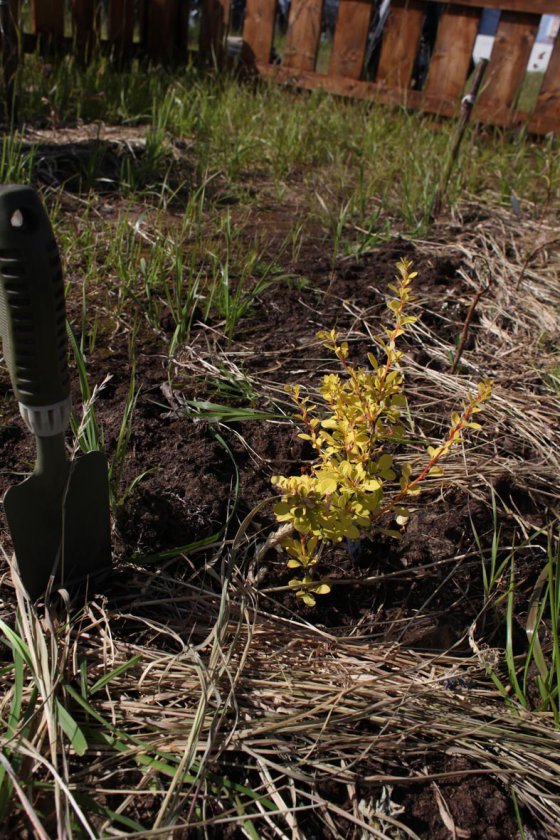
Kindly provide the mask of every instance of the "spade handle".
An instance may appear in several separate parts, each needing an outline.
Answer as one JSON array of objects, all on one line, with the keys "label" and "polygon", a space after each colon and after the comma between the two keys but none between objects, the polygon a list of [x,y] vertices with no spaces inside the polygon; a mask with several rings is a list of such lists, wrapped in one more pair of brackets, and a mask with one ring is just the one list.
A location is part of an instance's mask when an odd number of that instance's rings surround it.
[{"label": "spade handle", "polygon": [[29,186],[0,186],[0,331],[5,359],[14,391],[23,417],[32,432],[41,438],[62,433],[67,426],[70,410],[70,394],[67,349],[65,293],[59,252],[48,216],[36,191]]}]

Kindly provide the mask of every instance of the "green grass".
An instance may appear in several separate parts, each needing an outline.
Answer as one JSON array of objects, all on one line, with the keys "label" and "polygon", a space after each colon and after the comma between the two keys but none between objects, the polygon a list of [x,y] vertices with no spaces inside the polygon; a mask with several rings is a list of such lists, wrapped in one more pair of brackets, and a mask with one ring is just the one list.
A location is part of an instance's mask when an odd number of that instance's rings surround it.
[{"label": "green grass", "polygon": [[[545,549],[545,563],[533,587],[529,603],[528,613],[523,622],[528,644],[522,646],[515,639],[515,626],[519,624],[515,605],[516,593],[519,585],[516,575],[516,559],[525,546],[521,545],[507,551],[498,566],[495,559],[499,551],[499,533],[495,530],[491,548],[489,564],[483,558],[483,572],[485,591],[493,608],[500,608],[499,615],[503,616],[506,636],[504,669],[490,668],[491,677],[500,692],[507,702],[513,701],[524,709],[533,708],[550,713],[556,727],[560,727],[560,651],[559,636],[560,616],[560,535],[557,521],[549,526]],[[535,538],[543,535],[536,533]]]},{"label": "green grass", "polygon": [[[143,193],[151,178],[160,182],[170,163],[170,142],[188,139],[193,170],[184,181],[199,188],[209,176],[217,176],[237,196],[249,185],[271,182],[277,188],[304,180],[306,212],[322,212],[314,197],[315,190],[336,207],[348,204],[348,222],[366,227],[381,203],[385,213],[412,230],[425,221],[425,208],[437,184],[441,163],[453,124],[417,114],[332,97],[326,94],[287,92],[272,84],[242,85],[232,77],[211,77],[191,67],[172,75],[158,68],[145,69],[136,64],[127,73],[117,74],[105,58],[83,70],[69,56],[47,70],[37,56],[29,56],[20,83],[22,120],[29,123],[60,124],[97,121],[122,125],[149,124],[146,151],[129,186],[134,193],[134,176]],[[461,194],[492,195],[507,203],[512,193],[536,203],[544,194],[538,175],[542,158],[542,144],[497,130],[485,130],[483,139],[473,127],[468,135],[449,191],[452,202]],[[557,141],[550,141],[546,149],[553,181],[558,184],[560,167]],[[160,184],[158,194],[164,198]]]}]

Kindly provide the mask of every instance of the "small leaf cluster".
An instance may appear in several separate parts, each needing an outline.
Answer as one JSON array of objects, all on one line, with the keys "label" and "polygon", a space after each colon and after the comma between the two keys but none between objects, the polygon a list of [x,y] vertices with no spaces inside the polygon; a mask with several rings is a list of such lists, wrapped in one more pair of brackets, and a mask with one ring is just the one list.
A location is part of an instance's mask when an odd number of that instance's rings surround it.
[{"label": "small leaf cluster", "polygon": [[[309,442],[315,451],[318,460],[308,470],[294,476],[273,475],[272,482],[281,492],[281,498],[274,510],[277,521],[293,525],[293,533],[282,540],[281,545],[288,557],[288,567],[299,571],[302,576],[289,581],[297,597],[309,606],[315,604],[315,595],[329,593],[328,583],[315,580],[314,573],[323,545],[340,543],[345,538],[357,540],[370,531],[375,520],[390,510],[399,526],[405,524],[410,513],[403,503],[406,498],[421,493],[420,483],[428,474],[435,475],[441,470],[436,464],[461,438],[465,428],[481,428],[470,419],[490,396],[490,384],[483,382],[462,413],[452,414],[450,432],[440,447],[428,447],[428,462],[418,475],[413,476],[413,466],[408,462],[397,470],[393,454],[398,444],[404,442],[403,414],[407,407],[404,391],[404,375],[399,365],[404,353],[397,348],[397,341],[417,318],[407,313],[414,299],[411,288],[416,272],[411,271],[411,261],[403,260],[397,264],[398,274],[390,288],[394,295],[387,304],[393,322],[377,340],[381,361],[372,353],[368,353],[369,368],[355,367],[349,360],[348,342],[339,340],[335,330],[320,332],[318,336],[339,361],[342,373],[324,375],[319,391],[321,405],[314,404],[298,384],[289,389],[304,429],[299,437]],[[398,537],[401,531],[377,529]],[[387,498],[387,485],[394,489]]]}]

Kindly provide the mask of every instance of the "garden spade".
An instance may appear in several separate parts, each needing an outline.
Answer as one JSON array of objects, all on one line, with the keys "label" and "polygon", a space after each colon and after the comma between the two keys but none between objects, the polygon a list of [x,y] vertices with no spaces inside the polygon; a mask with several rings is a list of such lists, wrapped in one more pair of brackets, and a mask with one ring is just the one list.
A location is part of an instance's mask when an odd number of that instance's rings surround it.
[{"label": "garden spade", "polygon": [[106,456],[100,452],[91,452],[72,462],[67,459],[64,438],[70,415],[70,387],[68,366],[64,283],[58,250],[49,219],[35,190],[21,186],[0,186],[0,327],[4,356],[23,419],[35,437],[37,454],[34,472],[24,482],[6,491],[4,508],[14,544],[16,560],[23,583],[31,596],[36,597],[45,591],[52,574],[58,582],[77,579],[110,565],[110,536],[108,470]]}]

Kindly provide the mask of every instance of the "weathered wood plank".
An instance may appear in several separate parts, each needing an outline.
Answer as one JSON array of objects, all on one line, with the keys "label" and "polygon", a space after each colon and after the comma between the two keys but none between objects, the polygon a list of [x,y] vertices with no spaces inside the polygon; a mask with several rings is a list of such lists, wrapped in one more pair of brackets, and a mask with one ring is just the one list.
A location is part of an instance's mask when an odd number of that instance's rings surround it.
[{"label": "weathered wood plank", "polygon": [[177,58],[180,31],[179,30],[179,0],[150,0],[146,7],[145,30],[144,41],[147,54],[150,60],[156,63],[171,63]]},{"label": "weathered wood plank", "polygon": [[460,97],[463,91],[471,63],[474,44],[477,36],[481,13],[480,10],[457,6],[451,6],[443,11],[439,22],[436,40],[431,58],[426,89],[427,93],[453,99]]},{"label": "weathered wood plank", "polygon": [[249,66],[253,66],[257,62],[269,62],[272,50],[277,4],[277,0],[247,0],[246,4],[243,30],[242,61]]},{"label": "weathered wood plank", "polygon": [[342,76],[354,79],[360,78],[363,69],[368,32],[372,14],[373,7],[371,3],[366,4],[361,0],[346,0],[340,3],[338,13],[329,68],[329,76]]},{"label": "weathered wood plank", "polygon": [[6,116],[8,120],[17,119],[17,107],[15,89],[15,79],[20,60],[21,39],[17,36],[20,26],[21,0],[10,0],[1,6],[0,11],[1,32],[0,45],[2,53],[2,67],[5,93],[4,102]]},{"label": "weathered wood plank", "polygon": [[178,21],[179,32],[177,42],[180,57],[188,58],[187,57],[189,42],[189,26],[190,0],[179,0]]},{"label": "weathered wood plank", "polygon": [[32,31],[39,35],[45,35],[57,38],[62,38],[64,34],[64,0],[32,0],[31,7],[31,19]]},{"label": "weathered wood plank", "polygon": [[[292,84],[303,89],[313,90],[320,89],[337,96],[348,96],[358,99],[371,99],[387,105],[404,106],[414,109],[420,109],[442,116],[456,116],[459,104],[456,100],[452,101],[428,94],[424,91],[409,90],[405,91],[370,82],[327,76],[312,71],[296,71],[286,68],[263,63],[259,63],[256,68],[262,76],[280,83]],[[531,115],[525,112],[517,111],[507,116],[507,122],[499,122],[501,114],[492,109],[481,108],[477,117],[483,122],[498,125],[521,125],[527,122]],[[543,116],[535,132],[540,133],[554,132],[560,135],[560,126],[557,121]]]},{"label": "weathered wood plank", "polygon": [[118,56],[123,58],[128,56],[132,49],[134,25],[134,0],[110,0],[108,12],[108,36],[109,40],[114,46],[115,51]]},{"label": "weathered wood plank", "polygon": [[507,124],[512,114],[520,88],[523,82],[540,21],[539,15],[502,12],[483,86],[473,115],[475,119],[480,119],[480,113],[495,113],[497,121],[501,124]]},{"label": "weathered wood plank", "polygon": [[359,99],[373,99],[389,105],[404,106],[412,108],[422,108],[426,106],[431,106],[431,110],[446,116],[451,116],[458,112],[459,103],[451,100],[443,100],[439,97],[427,97],[422,91],[408,90],[404,91],[397,88],[390,88],[383,84],[340,77],[327,76],[311,71],[298,71],[288,68],[271,65],[259,64],[257,68],[260,74],[279,83],[293,84],[304,89],[321,89],[334,95],[347,96]]},{"label": "weathered wood plank", "polygon": [[383,36],[377,78],[377,82],[386,86],[407,89],[410,85],[413,67],[421,34],[426,4],[417,0],[393,0],[389,16]]},{"label": "weathered wood plank", "polygon": [[[534,3],[529,3],[528,0],[446,0],[446,4],[461,6],[468,6],[479,9],[501,9],[506,12],[530,12],[536,15],[560,15],[560,0],[535,0]],[[371,6],[371,0],[339,0],[340,4],[356,2],[360,2]],[[441,0],[426,0],[430,3],[441,3]]]},{"label": "weathered wood plank", "polygon": [[202,0],[199,45],[200,57],[203,62],[222,64],[225,52],[225,39],[229,22],[230,6],[230,0]]},{"label": "weathered wood plank", "polygon": [[[500,9],[504,11],[527,12],[540,15],[545,14],[560,14],[560,0],[447,0],[453,4],[458,4],[471,7]],[[441,2],[441,0],[426,0],[429,2]]]},{"label": "weathered wood plank", "polygon": [[540,133],[539,127],[542,121],[549,122],[551,121],[560,126],[560,32],[556,37],[549,63],[537,101],[533,117],[529,126],[529,130]]},{"label": "weathered wood plank", "polygon": [[97,0],[72,0],[73,29],[78,53],[81,58],[87,60],[90,58],[100,31],[100,17],[101,7]]},{"label": "weathered wood plank", "polygon": [[[560,0],[446,0],[451,5],[461,5],[476,8],[492,8],[507,11],[528,12],[536,14],[560,14]],[[371,0],[339,0],[341,5],[347,2],[361,2],[367,5],[371,5]],[[435,2],[440,3],[442,0],[427,0],[427,2]]]},{"label": "weathered wood plank", "polygon": [[321,32],[321,23],[323,8],[323,0],[292,0],[290,7],[287,32],[283,56],[283,66],[298,70],[315,70]]}]

